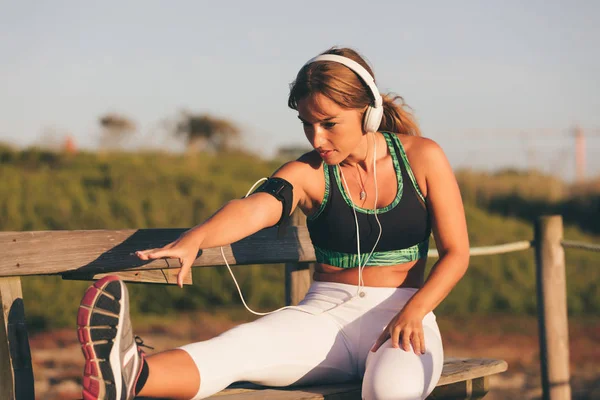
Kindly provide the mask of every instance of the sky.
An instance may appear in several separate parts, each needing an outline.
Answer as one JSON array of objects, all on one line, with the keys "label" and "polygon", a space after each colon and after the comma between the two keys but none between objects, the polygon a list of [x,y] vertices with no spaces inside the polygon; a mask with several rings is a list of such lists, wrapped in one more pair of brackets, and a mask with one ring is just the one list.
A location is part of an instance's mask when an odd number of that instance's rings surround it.
[{"label": "sky", "polygon": [[374,69],[380,91],[399,93],[414,110],[424,135],[440,143],[453,166],[488,170],[535,167],[570,180],[574,173],[573,127],[578,124],[586,134],[587,175],[600,175],[600,59],[599,1],[376,1],[175,1],[108,1],[96,2],[64,1],[0,0],[0,140],[23,148],[71,133],[80,148],[96,148],[101,133],[97,118],[109,112],[120,113],[135,121],[139,129],[130,146],[137,148],[175,148],[160,126],[183,110],[208,113],[234,121],[242,128],[244,145],[268,158],[281,146],[308,145],[295,112],[286,107],[289,87],[300,67],[312,57],[334,45],[352,47],[364,55]]}]

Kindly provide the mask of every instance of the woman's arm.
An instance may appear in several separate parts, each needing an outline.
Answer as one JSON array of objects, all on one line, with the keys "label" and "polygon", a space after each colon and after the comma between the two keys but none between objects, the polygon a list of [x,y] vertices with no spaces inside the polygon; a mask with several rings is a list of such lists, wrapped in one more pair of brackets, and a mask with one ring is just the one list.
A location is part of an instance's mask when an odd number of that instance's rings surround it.
[{"label": "woman's arm", "polygon": [[435,142],[428,140],[424,143],[422,155],[426,169],[427,203],[432,223],[432,229],[439,254],[439,259],[433,267],[423,287],[414,295],[406,306],[417,311],[423,316],[437,307],[466,272],[469,261],[469,242],[465,214],[460,192],[457,182],[451,167],[443,151]]},{"label": "woman's arm", "polygon": [[[281,217],[283,208],[282,203],[270,194],[259,192],[245,198],[232,200],[228,202],[204,222],[186,231],[175,241],[161,248],[137,251],[136,255],[143,260],[148,260],[162,258],[179,258],[182,267],[178,275],[178,285],[182,287],[184,278],[187,274],[197,256],[199,249],[217,247],[233,243],[257,232],[262,229],[275,225]],[[291,210],[293,211],[299,203],[304,203],[305,197],[303,171],[306,167],[304,163],[296,161],[285,164],[272,176],[283,178],[293,185],[293,201]]]},{"label": "woman's arm", "polygon": [[387,339],[391,337],[392,346],[396,348],[402,347],[405,351],[410,351],[411,343],[414,353],[425,353],[425,346],[422,322],[424,316],[435,308],[449,293],[466,271],[469,261],[469,245],[465,215],[458,184],[446,157],[440,147],[431,140],[423,139],[415,150],[416,162],[425,173],[427,193],[427,206],[431,217],[433,233],[440,256],[423,286],[412,297],[392,320],[374,344],[372,351],[376,351]]}]

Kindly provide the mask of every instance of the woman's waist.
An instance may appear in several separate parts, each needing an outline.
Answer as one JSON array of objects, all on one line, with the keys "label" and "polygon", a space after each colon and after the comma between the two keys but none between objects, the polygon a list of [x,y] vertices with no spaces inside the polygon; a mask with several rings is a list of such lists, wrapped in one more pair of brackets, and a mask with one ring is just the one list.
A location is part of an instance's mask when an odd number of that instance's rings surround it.
[{"label": "woman's waist", "polygon": [[[364,286],[374,287],[397,288],[420,288],[423,284],[425,260],[416,260],[406,263],[389,266],[375,266],[365,267],[362,271],[362,278],[364,282]],[[359,274],[358,267],[350,268],[342,268],[322,263],[316,263],[313,277],[314,281],[333,282],[355,285],[358,284]]]},{"label": "woman's waist", "polygon": [[[360,293],[357,285],[335,282],[313,281],[306,295],[299,305],[318,314],[325,312],[331,313],[333,317],[347,318],[352,315],[356,316],[364,312],[377,311],[398,313],[419,289],[404,287],[383,287],[361,286]],[[433,318],[435,321],[435,315],[431,312],[426,315],[425,319]]]}]

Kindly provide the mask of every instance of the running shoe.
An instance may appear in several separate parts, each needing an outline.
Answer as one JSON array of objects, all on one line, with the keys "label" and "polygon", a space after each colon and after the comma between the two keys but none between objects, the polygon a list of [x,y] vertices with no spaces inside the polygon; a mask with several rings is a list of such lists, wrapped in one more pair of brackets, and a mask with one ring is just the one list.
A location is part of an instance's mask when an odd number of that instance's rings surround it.
[{"label": "running shoe", "polygon": [[135,397],[135,386],[141,372],[145,355],[140,348],[143,344],[139,338],[133,335],[129,314],[129,300],[126,285],[116,276],[107,276],[97,281],[87,289],[80,304],[77,317],[78,335],[85,360],[83,380],[83,400],[129,400]]}]

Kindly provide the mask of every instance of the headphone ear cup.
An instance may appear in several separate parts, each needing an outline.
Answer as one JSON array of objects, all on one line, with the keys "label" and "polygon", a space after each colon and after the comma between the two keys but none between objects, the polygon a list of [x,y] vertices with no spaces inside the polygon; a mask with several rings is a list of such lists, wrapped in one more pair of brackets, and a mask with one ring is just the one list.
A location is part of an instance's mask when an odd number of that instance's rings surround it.
[{"label": "headphone ear cup", "polygon": [[363,130],[366,132],[377,132],[380,126],[382,120],[383,114],[383,107],[375,107],[369,106],[365,112],[363,119]]}]

